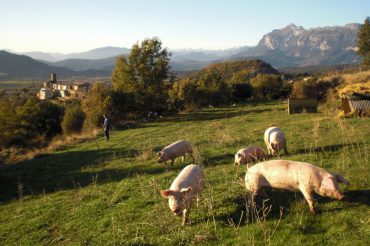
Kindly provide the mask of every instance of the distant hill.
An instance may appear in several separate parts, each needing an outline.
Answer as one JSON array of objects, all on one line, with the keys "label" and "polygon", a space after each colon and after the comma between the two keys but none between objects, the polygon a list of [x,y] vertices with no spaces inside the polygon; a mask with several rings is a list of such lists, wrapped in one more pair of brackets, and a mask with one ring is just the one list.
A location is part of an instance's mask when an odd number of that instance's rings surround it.
[{"label": "distant hill", "polygon": [[88,70],[77,72],[67,68],[59,67],[52,67],[42,62],[33,59],[27,56],[14,54],[6,51],[0,51],[0,79],[4,80],[7,79],[45,79],[50,77],[50,73],[57,73],[59,78],[63,78],[75,76],[105,76],[110,75],[110,72],[99,71],[95,70]]},{"label": "distant hill", "polygon": [[253,77],[259,74],[278,74],[280,73],[269,64],[261,60],[256,59],[254,60],[235,61],[231,62],[224,62],[210,65],[188,76],[191,78],[198,78],[205,74],[217,74],[222,76],[226,80],[230,79],[236,73],[243,71],[245,75],[249,77]]},{"label": "distant hill", "polygon": [[56,67],[63,67],[76,71],[80,71],[92,69],[99,70],[107,71],[111,72],[115,64],[116,58],[116,56],[112,57],[110,57],[103,59],[68,59],[60,61],[54,62],[41,61],[51,66]]},{"label": "distant hill", "polygon": [[94,49],[84,52],[70,53],[66,54],[58,53],[52,53],[40,52],[38,51],[21,53],[21,54],[29,56],[33,58],[33,59],[40,60],[48,62],[56,62],[64,60],[75,59],[86,59],[91,60],[104,59],[119,56],[117,55],[128,54],[130,51],[130,49],[117,47],[107,46],[108,47],[103,47]]},{"label": "distant hill", "polygon": [[127,48],[113,47],[109,46],[108,47],[104,47],[91,50],[90,50],[86,52],[75,53],[71,53],[67,55],[67,58],[84,59],[94,59],[92,60],[99,59],[103,59],[111,57],[113,57],[124,54],[128,54],[131,50]]},{"label": "distant hill", "polygon": [[246,51],[233,55],[231,58],[237,60],[242,58],[251,57],[262,59],[270,63],[274,66],[279,68],[284,67],[298,67],[335,64],[351,64],[360,62],[360,57],[355,53],[357,42],[357,34],[361,25],[359,24],[348,24],[344,26],[321,27],[317,28],[305,29],[302,27],[291,24],[283,28],[275,30],[263,36],[257,46]]}]

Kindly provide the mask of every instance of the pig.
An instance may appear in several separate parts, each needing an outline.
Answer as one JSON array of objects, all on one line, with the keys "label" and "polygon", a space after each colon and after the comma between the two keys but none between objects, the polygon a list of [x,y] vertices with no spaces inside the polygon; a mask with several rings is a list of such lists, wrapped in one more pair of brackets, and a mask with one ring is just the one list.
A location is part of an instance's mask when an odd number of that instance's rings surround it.
[{"label": "pig", "polygon": [[277,155],[279,154],[279,150],[284,149],[286,155],[288,155],[288,152],[286,140],[285,136],[283,132],[280,128],[276,127],[270,127],[265,131],[264,136],[264,140],[267,147],[268,153],[273,155]]},{"label": "pig", "polygon": [[182,161],[184,161],[185,155],[189,154],[192,158],[194,162],[195,160],[192,154],[193,153],[193,149],[191,143],[187,141],[183,140],[179,140],[167,146],[157,153],[159,163],[165,163],[169,160],[171,160],[171,164],[173,165],[176,158],[182,156]]},{"label": "pig", "polygon": [[204,188],[204,178],[205,178],[203,170],[200,166],[192,164],[185,167],[179,174],[173,182],[168,190],[161,190],[160,192],[163,197],[168,198],[169,207],[173,213],[177,216],[183,216],[183,220],[182,225],[190,224],[189,219],[189,213],[195,198],[197,199],[197,206],[199,205],[199,201],[202,192]]},{"label": "pig", "polygon": [[241,149],[235,154],[234,163],[234,164],[239,165],[247,163],[251,163],[265,158],[265,154],[264,150],[260,147],[256,146],[251,146],[243,149]]},{"label": "pig", "polygon": [[251,193],[253,197],[260,192],[262,188],[269,187],[294,191],[295,190],[300,190],[308,203],[310,210],[310,212],[315,213],[314,200],[313,194],[314,192],[322,196],[333,198],[340,200],[344,197],[343,193],[339,189],[338,183],[342,183],[349,185],[348,181],[338,174],[331,173],[321,168],[308,163],[284,160],[272,160],[270,161],[262,162],[255,165],[248,169],[245,178],[246,189]]}]

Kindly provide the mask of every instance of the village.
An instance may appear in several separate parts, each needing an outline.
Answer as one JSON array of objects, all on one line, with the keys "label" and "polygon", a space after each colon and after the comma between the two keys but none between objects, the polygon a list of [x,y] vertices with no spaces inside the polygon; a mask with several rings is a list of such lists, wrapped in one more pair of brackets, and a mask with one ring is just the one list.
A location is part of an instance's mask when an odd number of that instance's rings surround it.
[{"label": "village", "polygon": [[43,86],[37,94],[37,98],[41,100],[45,100],[53,98],[58,98],[66,100],[73,98],[84,98],[88,92],[90,87],[90,83],[85,81],[58,81],[57,78],[56,73],[52,73],[50,76],[50,80],[43,83]]}]

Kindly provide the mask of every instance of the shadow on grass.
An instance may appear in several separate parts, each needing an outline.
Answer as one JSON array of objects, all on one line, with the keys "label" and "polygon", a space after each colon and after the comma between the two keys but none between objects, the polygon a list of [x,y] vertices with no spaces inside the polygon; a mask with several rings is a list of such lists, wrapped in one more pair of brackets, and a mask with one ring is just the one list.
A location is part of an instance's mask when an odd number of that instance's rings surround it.
[{"label": "shadow on grass", "polygon": [[225,214],[216,218],[228,225],[233,225],[243,226],[249,223],[256,223],[258,215],[262,220],[263,214],[264,209],[266,213],[266,220],[273,219],[279,219],[281,215],[281,208],[283,213],[282,215],[286,214],[289,209],[294,202],[300,199],[304,199],[302,195],[297,192],[280,191],[280,190],[265,189],[266,196],[262,196],[258,195],[255,199],[255,206],[252,206],[252,203],[248,194],[238,194],[233,200],[229,201],[224,201],[231,204],[229,205],[236,208],[229,214]]},{"label": "shadow on grass", "polygon": [[204,160],[205,167],[206,166],[215,166],[221,164],[229,164],[227,163],[233,164],[234,160],[234,155],[232,154],[223,154],[221,155],[213,156]]},{"label": "shadow on grass", "polygon": [[[121,167],[114,169],[104,168],[105,164],[113,159],[138,157],[139,153],[136,149],[115,149],[113,150],[89,151],[73,151],[62,153],[42,155],[31,160],[25,161],[3,168],[0,173],[0,201],[4,202],[19,198],[20,196],[41,194],[87,186],[96,182],[99,184],[120,180],[142,174],[158,174],[168,171],[179,170],[183,167],[176,164],[175,166],[167,165],[167,171],[164,165],[148,165],[124,166],[123,163]],[[90,168],[96,168],[100,169],[95,172],[88,169]]]},{"label": "shadow on grass", "polygon": [[[251,202],[247,194],[239,194],[232,200],[227,200],[223,201],[227,206],[234,207],[234,209],[231,213],[218,216],[216,219],[221,220],[225,225],[232,226],[243,226],[249,223],[256,223],[257,218],[256,211],[258,211],[260,218],[263,218],[263,209],[268,209],[269,211],[266,216],[266,220],[276,219],[280,219],[280,209],[282,208],[283,216],[288,213],[292,204],[298,200],[304,201],[307,209],[307,213],[309,213],[309,207],[303,196],[300,192],[293,192],[270,189],[264,189],[266,196],[257,196],[255,199],[256,207],[251,206]],[[345,192],[345,197],[342,201],[353,203],[350,205],[344,205],[344,207],[329,209],[331,211],[338,210],[342,210],[349,207],[354,207],[363,204],[370,207],[370,190],[354,190]],[[337,200],[326,197],[323,197],[315,194],[315,203],[318,215],[324,212],[324,211],[320,209],[320,204],[330,203]]]},{"label": "shadow on grass", "polygon": [[223,108],[207,109],[202,111],[189,113],[181,114],[175,116],[171,116],[160,119],[158,122],[174,122],[195,121],[203,121],[220,119],[231,118],[243,115],[252,114],[256,114],[275,110],[282,111],[285,109],[275,108],[269,108],[265,106],[269,106],[264,104],[265,108],[258,109],[238,110],[238,107],[227,108]]},{"label": "shadow on grass", "polygon": [[345,197],[344,196],[343,201],[354,203],[358,203],[370,206],[370,190],[352,190],[344,193]]},{"label": "shadow on grass", "polygon": [[306,149],[298,149],[294,151],[294,154],[301,154],[310,153],[315,152],[313,153],[326,152],[335,152],[340,150],[348,146],[352,146],[349,144],[334,144],[336,145],[331,145],[321,146],[311,149],[310,148]]}]

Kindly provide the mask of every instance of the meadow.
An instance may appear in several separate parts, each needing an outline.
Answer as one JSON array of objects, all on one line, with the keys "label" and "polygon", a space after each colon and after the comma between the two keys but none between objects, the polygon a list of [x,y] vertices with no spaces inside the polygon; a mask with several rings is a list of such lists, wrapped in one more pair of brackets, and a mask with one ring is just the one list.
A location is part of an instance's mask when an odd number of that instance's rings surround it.
[{"label": "meadow", "polygon": [[[370,245],[370,169],[369,160],[370,130],[369,118],[357,118],[343,119],[336,116],[328,108],[321,108],[319,113],[287,115],[285,102],[277,101],[269,103],[252,103],[231,107],[206,109],[196,112],[161,118],[156,122],[144,124],[132,129],[112,131],[110,141],[106,142],[102,134],[95,138],[63,146],[56,150],[16,164],[0,167],[0,239],[2,245],[191,245],[199,244],[210,245]],[[298,192],[267,190],[268,199],[260,199],[257,208],[253,208],[248,204],[244,181],[246,166],[233,165],[233,158],[238,149],[251,145],[258,145],[264,148],[263,133],[271,125],[278,125],[286,134],[290,156],[283,155],[279,158],[308,162],[343,175],[350,183],[348,187],[340,185],[346,197],[341,201],[316,196],[317,214],[311,214],[303,196]],[[169,188],[173,180],[185,165],[193,162],[188,156],[183,164],[179,158],[172,167],[157,163],[155,153],[166,145],[180,139],[190,140],[194,146],[196,163],[204,168],[206,179],[206,187],[199,207],[193,207],[190,214],[191,225],[182,227],[180,218],[173,215],[168,208],[167,200],[161,197],[159,190]]]},{"label": "meadow", "polygon": [[[12,90],[28,88],[35,87],[40,87],[41,82],[32,81],[28,80],[20,81],[11,80],[9,81],[0,81],[0,90]],[[1,78],[1,73],[0,76]]]}]

